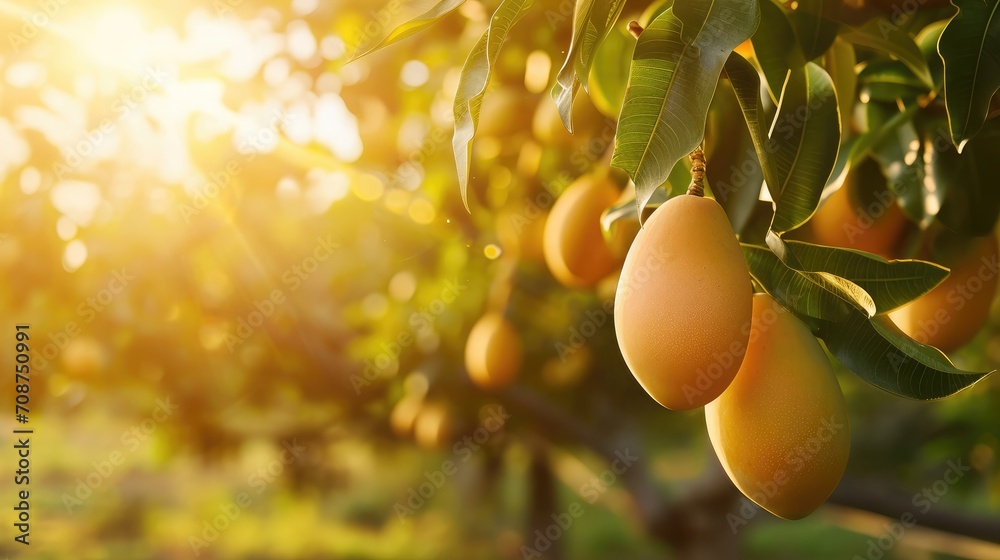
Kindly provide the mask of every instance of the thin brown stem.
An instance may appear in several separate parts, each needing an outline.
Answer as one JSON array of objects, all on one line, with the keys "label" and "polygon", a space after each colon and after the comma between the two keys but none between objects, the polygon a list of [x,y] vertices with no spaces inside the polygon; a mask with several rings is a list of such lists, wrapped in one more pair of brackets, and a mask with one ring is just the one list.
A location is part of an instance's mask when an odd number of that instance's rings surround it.
[{"label": "thin brown stem", "polygon": [[702,197],[704,196],[704,183],[707,166],[705,154],[701,145],[690,154],[692,182],[688,190],[687,194]]}]

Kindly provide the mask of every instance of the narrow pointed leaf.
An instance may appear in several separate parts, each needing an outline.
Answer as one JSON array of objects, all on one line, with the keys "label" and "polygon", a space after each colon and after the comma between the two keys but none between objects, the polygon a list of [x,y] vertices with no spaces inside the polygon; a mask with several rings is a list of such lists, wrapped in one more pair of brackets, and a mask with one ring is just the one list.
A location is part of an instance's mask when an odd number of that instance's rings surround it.
[{"label": "narrow pointed leaf", "polygon": [[841,118],[845,124],[850,121],[855,103],[857,99],[857,74],[855,68],[857,61],[856,54],[853,46],[848,42],[838,38],[827,52],[824,58],[824,66],[834,84],[840,108]]},{"label": "narrow pointed leaf", "polygon": [[741,109],[728,81],[723,79],[714,98],[708,121],[705,148],[708,164],[706,177],[713,196],[726,212],[734,231],[740,232],[748,222],[760,196],[763,180],[763,173],[752,140],[742,116]]},{"label": "narrow pointed leaf", "polygon": [[742,245],[753,278],[771,295],[817,332],[837,359],[862,379],[884,390],[903,397],[925,400],[940,398],[953,394],[976,383],[988,374],[967,372],[957,369],[940,350],[919,343],[899,331],[885,315],[869,316],[852,301],[851,286],[862,293],[866,293],[851,282],[826,273],[803,273],[786,266],[780,259],[765,247]]},{"label": "narrow pointed leaf", "polygon": [[634,52],[628,88],[620,117],[612,165],[625,171],[635,183],[638,206],[643,207],[656,188],[665,181],[677,162],[696,148],[703,139],[708,110],[727,56],[742,42],[752,35],[758,20],[757,3],[740,0],[716,0],[712,2],[686,2],[682,13],[675,14],[672,9],[661,13],[640,36]]},{"label": "narrow pointed leaf", "polygon": [[[869,109],[868,119],[869,129],[860,135],[845,143],[840,152],[833,173],[827,183],[828,188],[841,186],[849,171],[871,154],[878,159],[877,154],[872,154],[881,144],[897,137],[901,128],[908,126],[912,127],[912,120],[919,108],[919,104],[913,104],[904,111],[896,112],[892,117],[887,117],[880,113],[873,117],[872,108],[881,109],[878,104],[870,103],[865,106]],[[898,160],[891,161],[900,165],[905,165],[902,155]],[[887,177],[891,176],[883,165],[883,174]]]},{"label": "narrow pointed leaf", "polygon": [[790,71],[770,134],[770,142],[779,182],[775,183],[768,181],[768,188],[776,204],[776,212],[772,230],[778,233],[794,230],[808,220],[817,208],[824,188],[834,168],[840,147],[841,125],[835,90],[828,74],[820,66],[808,62],[803,72]]},{"label": "narrow pointed leaf", "polygon": [[728,59],[725,68],[743,114],[761,166],[764,179],[768,184],[780,184],[780,178],[772,155],[777,148],[773,145],[768,137],[769,122],[760,95],[760,79],[758,73],[748,61],[738,54],[734,53]]},{"label": "narrow pointed leaf", "polygon": [[570,46],[565,60],[557,76],[556,83],[551,92],[552,97],[558,106],[561,119],[569,132],[573,133],[572,110],[580,84],[589,89],[588,80],[597,49],[616,23],[626,0],[577,0],[574,13],[574,27]]},{"label": "narrow pointed leaf", "polygon": [[589,89],[591,100],[598,109],[608,117],[617,119],[620,114],[628,82],[630,64],[636,41],[620,23],[611,30],[598,49],[590,72]]},{"label": "narrow pointed leaf", "polygon": [[991,99],[1000,87],[1000,0],[952,0],[959,9],[942,33],[938,43],[938,50],[944,61],[944,92],[953,143],[961,152],[967,142],[979,132],[985,120]]},{"label": "narrow pointed leaf", "polygon": [[755,57],[762,70],[766,84],[772,100],[776,105],[789,70],[803,66],[806,60],[793,29],[784,12],[770,0],[760,0],[761,19],[757,30],[751,39]]},{"label": "narrow pointed leaf", "polygon": [[937,218],[952,231],[974,236],[990,235],[993,231],[1000,213],[1000,191],[997,187],[997,182],[1000,177],[1000,120],[994,119],[986,122],[980,133],[968,143],[961,155],[954,150],[934,150],[931,154],[932,176],[936,185],[949,185]]},{"label": "narrow pointed leaf", "polygon": [[788,266],[767,247],[741,244],[752,277],[772,295],[801,319],[814,328],[822,321],[834,321],[843,320],[854,312],[866,317],[875,313],[875,304],[864,290],[847,280],[825,272],[804,272]]},{"label": "narrow pointed leaf", "polygon": [[466,0],[442,0],[424,13],[397,26],[385,37],[373,45],[358,45],[357,53],[351,57],[351,61],[356,60],[368,54],[411,36],[429,27],[462,5]]},{"label": "narrow pointed leaf", "polygon": [[751,65],[738,55],[733,55],[727,62],[726,69],[742,109],[762,167],[764,177],[776,208],[772,229],[778,233],[793,230],[806,222],[818,206],[822,192],[833,171],[839,150],[841,126],[835,91],[831,79],[822,68],[810,62],[803,69],[790,71],[770,134],[765,131],[765,115],[759,93],[759,77]]},{"label": "narrow pointed leaf", "polygon": [[[613,228],[620,222],[625,221],[633,221],[638,220],[638,209],[634,199],[630,197],[626,200],[624,200],[605,210],[601,216],[601,222],[602,230],[606,237],[610,236]],[[666,190],[657,190],[643,211],[642,221],[648,218],[653,212],[657,208],[670,198],[672,198]]]},{"label": "narrow pointed leaf", "polygon": [[876,17],[860,27],[850,29],[841,34],[842,38],[856,45],[869,48],[877,52],[889,54],[908,67],[926,88],[933,89],[934,83],[925,57],[912,37],[904,30],[892,25],[884,26],[884,20]]},{"label": "narrow pointed leaf", "polygon": [[867,382],[893,394],[914,399],[929,400],[947,397],[973,385],[991,373],[977,373],[960,370],[941,351],[913,340],[899,330],[887,316],[881,315],[869,319],[860,314],[852,314],[847,320],[823,325],[820,329],[820,335],[833,355],[845,366]]},{"label": "narrow pointed leaf", "polygon": [[[919,107],[916,103],[909,106],[906,111],[900,111],[894,106],[869,102],[866,106],[869,131],[862,137],[869,139],[870,154],[880,167],[898,201],[900,207],[909,218],[925,227],[930,223],[940,206],[941,197],[946,185],[936,186],[931,192],[926,181],[928,165],[925,160],[926,149],[935,147],[920,136],[913,121]],[[950,148],[946,131],[944,148]]]},{"label": "narrow pointed leaf", "polygon": [[[778,241],[794,259],[783,259],[786,265],[807,272],[825,272],[848,280],[863,289],[871,296],[878,314],[893,310],[932,290],[949,275],[948,269],[933,263],[916,260],[887,260],[872,254],[856,250],[823,246],[797,241],[779,239]],[[777,238],[772,236],[767,241],[772,246]]]},{"label": "narrow pointed leaf", "polygon": [[463,68],[454,104],[455,134],[453,138],[453,145],[461,194],[465,208],[469,210],[468,197],[468,188],[472,142],[478,126],[483,101],[497,57],[511,29],[523,17],[533,0],[504,0],[493,15],[488,29],[477,43],[469,55]]},{"label": "narrow pointed leaf", "polygon": [[797,8],[789,13],[788,17],[800,44],[806,60],[812,60],[823,55],[836,39],[839,28],[838,22],[840,2],[836,0],[797,0]]},{"label": "narrow pointed leaf", "polygon": [[913,74],[911,70],[900,62],[892,60],[878,60],[867,64],[858,75],[861,86],[862,98],[867,102],[894,102],[901,99],[905,105],[912,105],[919,97],[928,93],[927,86]]}]

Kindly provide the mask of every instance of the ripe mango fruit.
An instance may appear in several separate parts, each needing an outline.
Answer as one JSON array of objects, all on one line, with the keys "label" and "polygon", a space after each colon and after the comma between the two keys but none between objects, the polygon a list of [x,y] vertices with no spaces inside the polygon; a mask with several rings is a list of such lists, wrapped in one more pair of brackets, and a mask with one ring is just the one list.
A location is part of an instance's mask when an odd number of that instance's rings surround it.
[{"label": "ripe mango fruit", "polygon": [[467,340],[465,352],[465,363],[469,376],[476,385],[485,389],[496,389],[505,387],[512,383],[519,373],[522,363],[522,346],[520,336],[514,327],[505,319],[501,313],[491,312],[480,319],[473,327]]},{"label": "ripe mango fruit", "polygon": [[791,520],[804,517],[819,507],[835,489],[846,467],[850,446],[849,424],[845,401],[831,365],[823,349],[805,325],[767,294],[753,296],[753,325],[745,358],[733,382],[719,398],[706,406],[705,413],[709,437],[726,473],[743,494],[774,515]]},{"label": "ripe mango fruit", "polygon": [[615,298],[614,317],[618,343],[626,364],[644,389],[661,405],[674,410],[688,410],[703,406],[723,393],[740,367],[750,333],[752,304],[752,285],[746,262],[726,214],[715,200],[683,194],[669,200],[654,211],[631,245],[622,270]]},{"label": "ripe mango fruit", "polygon": [[867,160],[848,174],[844,184],[827,198],[810,220],[811,240],[820,244],[864,251],[889,259],[897,258],[897,250],[907,225],[907,219],[897,204],[893,194],[874,161]]},{"label": "ripe mango fruit", "polygon": [[569,186],[554,203],[545,224],[543,249],[546,263],[553,276],[563,285],[573,288],[591,288],[616,269],[621,260],[616,258],[605,242],[600,222],[601,214],[619,198],[619,191],[610,179],[584,175]]},{"label": "ripe mango fruit", "polygon": [[422,447],[429,449],[439,449],[448,445],[455,432],[455,422],[451,410],[441,402],[429,402],[422,407],[416,416],[413,428],[416,442]]},{"label": "ripe mango fruit", "polygon": [[889,313],[890,319],[905,333],[919,342],[936,347],[945,352],[952,352],[970,342],[979,332],[989,318],[991,305],[997,289],[998,277],[998,244],[995,236],[974,239],[963,247],[958,247],[939,255],[932,255],[932,259],[951,269],[951,273],[941,284],[919,298]]},{"label": "ripe mango fruit", "polygon": [[400,437],[407,437],[413,433],[415,422],[423,406],[423,398],[409,395],[399,401],[393,408],[390,415],[390,425],[394,433]]}]

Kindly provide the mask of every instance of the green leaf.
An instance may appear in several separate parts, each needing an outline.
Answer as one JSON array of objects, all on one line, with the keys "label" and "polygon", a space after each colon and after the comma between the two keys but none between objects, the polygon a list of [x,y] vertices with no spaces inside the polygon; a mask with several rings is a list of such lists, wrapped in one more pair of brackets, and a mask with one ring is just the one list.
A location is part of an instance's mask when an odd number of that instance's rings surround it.
[{"label": "green leaf", "polygon": [[469,211],[468,196],[468,188],[472,142],[477,129],[483,101],[498,55],[511,29],[523,17],[533,0],[504,0],[493,14],[489,27],[470,53],[462,70],[454,106],[455,134],[453,138],[453,144],[461,194],[465,207]]},{"label": "green leaf", "polygon": [[857,313],[865,317],[875,314],[875,303],[865,291],[848,280],[823,272],[808,272],[797,270],[783,263],[781,259],[766,247],[742,244],[742,249],[752,277],[774,297],[806,323],[815,328],[823,321],[843,320],[850,315]]},{"label": "green leaf", "polygon": [[894,102],[898,99],[902,99],[908,105],[927,92],[927,87],[920,79],[915,76],[909,68],[898,61],[890,60],[874,60],[867,64],[857,76],[862,85],[862,92],[861,97],[864,102]]},{"label": "green leaf", "polygon": [[990,373],[976,373],[959,370],[941,351],[913,340],[900,331],[887,316],[881,315],[870,319],[857,312],[845,320],[821,325],[819,334],[832,354],[845,366],[867,382],[893,394],[914,399],[929,400],[947,397],[973,385]]},{"label": "green leaf", "polygon": [[556,103],[563,123],[569,132],[573,134],[572,110],[577,92],[582,82],[585,88],[589,89],[589,76],[598,48],[615,24],[624,6],[625,0],[578,0],[575,7],[573,34],[565,61],[557,76],[556,83],[551,92],[552,97]]},{"label": "green leaf", "polygon": [[[846,178],[849,171],[866,158],[881,144],[896,135],[899,128],[910,124],[920,106],[915,103],[904,111],[897,112],[890,118],[886,116],[880,106],[874,102],[865,105],[868,110],[868,130],[845,143],[840,152],[833,173],[827,183],[828,188],[839,187]],[[884,166],[882,174],[889,176]],[[879,112],[873,117],[873,108]],[[903,164],[903,160],[899,158],[898,163]]]},{"label": "green leaf", "polygon": [[809,62],[803,71],[791,71],[785,85],[770,136],[771,147],[779,182],[766,182],[777,207],[772,230],[778,233],[794,230],[808,220],[817,208],[824,188],[833,170],[840,147],[841,125],[835,90],[828,74],[820,66]]},{"label": "green leaf", "polygon": [[943,85],[944,65],[940,55],[938,52],[937,45],[941,34],[949,22],[945,20],[933,23],[927,26],[919,32],[916,38],[916,42],[924,57],[933,80],[935,91],[940,91]]},{"label": "green leaf", "polygon": [[643,207],[657,187],[665,181],[677,162],[696,148],[703,139],[708,109],[727,56],[754,32],[759,18],[756,2],[747,3],[743,0],[717,0],[713,2],[694,1],[683,4],[684,9],[675,14],[673,9],[662,12],[642,33],[635,48],[628,87],[619,122],[612,165],[625,171],[635,183],[638,206]]},{"label": "green leaf", "polygon": [[761,193],[763,174],[752,140],[743,119],[740,106],[737,101],[728,80],[722,80],[714,98],[708,120],[705,151],[707,162],[707,182],[713,196],[726,212],[734,231],[740,232],[749,220]]},{"label": "green leaf", "polygon": [[357,53],[351,57],[350,62],[415,34],[427,28],[462,5],[466,0],[441,0],[436,5],[420,15],[403,23],[395,28],[385,37],[380,41],[370,46],[359,45]]},{"label": "green leaf", "polygon": [[624,99],[628,82],[630,62],[632,58],[636,42],[624,25],[616,25],[598,48],[589,77],[589,89],[591,100],[598,109],[608,117],[615,118],[619,116]]},{"label": "green leaf", "polygon": [[925,179],[927,175],[925,156],[927,148],[935,149],[918,134],[913,119],[918,114],[919,104],[912,104],[904,111],[899,111],[896,107],[877,103],[866,104],[869,131],[862,136],[865,142],[865,149],[879,165],[903,212],[913,221],[925,227],[929,224],[940,205],[941,192],[937,189],[930,190]]},{"label": "green leaf", "polygon": [[851,282],[830,274],[798,272],[787,266],[767,248],[747,245],[741,245],[753,278],[773,297],[818,333],[834,356],[849,369],[866,381],[882,389],[903,397],[927,400],[948,396],[972,385],[989,374],[967,372],[957,369],[940,350],[920,344],[899,331],[886,315],[870,316],[854,302],[853,289],[867,294]]},{"label": "green leaf", "polygon": [[769,127],[767,116],[760,94],[760,78],[757,72],[749,62],[738,54],[733,53],[726,62],[725,69],[743,114],[761,166],[764,179],[768,184],[780,184],[780,179],[775,162],[771,155],[777,148],[768,137],[767,131]]},{"label": "green leaf", "polygon": [[953,231],[973,236],[991,235],[1000,213],[1000,191],[997,187],[997,182],[1000,177],[1000,120],[994,119],[987,122],[979,134],[968,143],[961,155],[954,150],[934,150],[931,155],[932,176],[936,185],[946,186],[943,203],[937,216],[941,222]]},{"label": "green leaf", "polygon": [[876,17],[860,27],[850,29],[840,35],[846,40],[856,45],[868,48],[881,53],[888,53],[909,68],[926,89],[933,89],[934,83],[925,57],[912,37],[902,29],[892,25],[884,25],[884,20]]},{"label": "green leaf", "polygon": [[960,10],[951,20],[940,36],[938,50],[944,61],[944,93],[953,143],[961,153],[967,142],[979,132],[985,120],[991,99],[1000,87],[1000,14],[998,10],[1000,0],[952,0]]},{"label": "green leaf", "polygon": [[824,58],[824,66],[834,84],[840,109],[841,118],[846,130],[846,124],[850,121],[857,98],[857,87],[858,79],[855,67],[857,63],[856,53],[853,46],[848,42],[838,38],[827,52]]},{"label": "green leaf", "polygon": [[[610,236],[612,231],[619,222],[628,221],[635,222],[638,218],[638,208],[633,197],[628,197],[627,200],[622,201],[605,210],[601,216],[601,222],[602,230],[606,238]],[[657,208],[670,198],[676,196],[666,190],[658,189],[644,209],[641,221],[645,221],[653,212]]]},{"label": "green leaf", "polygon": [[821,56],[827,51],[837,37],[840,1],[836,0],[798,0],[796,9],[788,13],[788,18],[793,28],[806,60],[812,60]]},{"label": "green leaf", "polygon": [[832,82],[824,70],[814,63],[808,63],[803,69],[790,71],[781,99],[770,136],[767,136],[763,106],[759,93],[760,81],[755,69],[743,58],[735,54],[727,61],[726,70],[735,91],[761,164],[764,177],[776,208],[772,229],[779,233],[792,230],[806,222],[818,206],[822,192],[834,168],[840,145],[840,117]]},{"label": "green leaf", "polygon": [[948,269],[933,263],[916,260],[898,260],[888,261],[875,255],[856,250],[822,246],[793,240],[781,240],[772,235],[768,240],[769,245],[781,244],[793,258],[794,266],[785,258],[785,264],[806,272],[825,272],[848,280],[863,289],[871,296],[878,314],[885,313],[901,306],[932,290],[948,276]]},{"label": "green leaf", "polygon": [[762,70],[772,101],[777,103],[789,69],[804,66],[806,59],[796,38],[795,33],[784,12],[770,0],[760,0],[760,23],[751,40],[755,57]]}]

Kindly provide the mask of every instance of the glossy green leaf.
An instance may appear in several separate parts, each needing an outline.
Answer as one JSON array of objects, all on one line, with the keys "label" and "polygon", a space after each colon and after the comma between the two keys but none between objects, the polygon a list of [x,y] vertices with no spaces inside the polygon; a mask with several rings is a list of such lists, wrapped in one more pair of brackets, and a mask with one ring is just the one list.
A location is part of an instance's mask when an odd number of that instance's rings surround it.
[{"label": "glossy green leaf", "polygon": [[[605,238],[611,236],[612,231],[621,222],[634,221],[638,219],[638,208],[635,202],[634,198],[629,198],[610,207],[603,212],[600,221]],[[642,219],[641,221],[645,221],[656,209],[670,198],[678,195],[667,189],[658,189],[643,210]]]},{"label": "glossy green leaf", "polygon": [[965,150],[960,154],[954,149],[933,151],[931,159],[932,178],[937,186],[947,185],[943,202],[937,217],[952,231],[973,236],[991,235],[1000,213],[1000,188],[996,185],[1000,179],[1000,120],[994,119],[986,122],[980,133],[967,144]]},{"label": "glossy green leaf", "polygon": [[941,148],[953,150],[948,140],[947,127],[937,129],[942,134],[920,134],[913,120],[918,106],[914,104],[904,113],[893,107],[870,102],[867,106],[869,128],[877,137],[871,147],[871,156],[878,163],[903,211],[910,219],[925,227],[929,225],[940,208],[945,192],[943,186],[929,185],[926,179],[929,173],[927,154]]},{"label": "glossy green leaf", "polygon": [[768,136],[763,106],[759,93],[760,81],[755,69],[743,58],[733,54],[726,65],[727,74],[734,88],[762,167],[763,174],[776,208],[772,229],[779,233],[792,230],[806,222],[818,206],[822,192],[834,168],[839,150],[841,126],[836,96],[831,79],[822,68],[810,62],[803,69],[789,73],[774,122]]},{"label": "glossy green leaf", "polygon": [[559,109],[559,113],[564,125],[569,132],[573,133],[572,110],[580,84],[589,89],[588,79],[598,48],[616,23],[626,0],[578,0],[574,11],[573,34],[566,58],[557,76],[556,83],[551,92],[552,97]]},{"label": "glossy green leaf", "polygon": [[839,0],[796,0],[796,9],[788,13],[788,18],[793,28],[806,60],[812,60],[821,56],[827,51],[836,38],[839,30]]},{"label": "glossy green leaf", "polygon": [[385,37],[371,46],[358,45],[356,54],[351,57],[352,61],[411,36],[429,27],[462,5],[466,0],[442,0],[420,15],[403,23],[396,27]]},{"label": "glossy green leaf", "polygon": [[989,374],[966,372],[958,369],[937,349],[918,343],[898,330],[885,315],[870,316],[856,304],[854,290],[867,294],[850,281],[826,273],[803,273],[790,268],[765,247],[742,245],[743,251],[753,277],[768,293],[807,324],[822,338],[833,355],[849,369],[866,381],[884,390],[903,397],[926,400],[946,397],[972,385]]},{"label": "glossy green leaf", "polygon": [[635,48],[628,88],[619,121],[612,165],[625,171],[635,183],[638,206],[643,207],[655,189],[666,180],[677,161],[685,157],[699,145],[703,139],[708,110],[727,56],[754,32],[758,19],[757,2],[748,3],[742,0],[717,0],[713,2],[691,2],[683,4],[684,10],[676,14],[672,9],[661,13],[642,33]]},{"label": "glossy green leaf", "polygon": [[616,25],[609,33],[598,49],[591,70],[589,80],[589,88],[591,100],[598,109],[607,116],[615,119],[619,116],[624,100],[628,82],[629,68],[636,42],[624,25]]},{"label": "glossy green leaf", "polygon": [[779,183],[767,182],[768,188],[776,204],[776,212],[772,229],[778,233],[794,230],[808,220],[817,208],[824,188],[833,170],[840,147],[841,125],[835,90],[828,74],[820,66],[809,62],[802,72],[792,70],[784,88],[770,136],[770,145]]},{"label": "glossy green leaf", "polygon": [[943,86],[944,64],[938,51],[937,46],[941,34],[949,21],[945,20],[930,24],[920,31],[916,38],[916,42],[922,53],[926,62],[934,84],[934,90],[940,92]]},{"label": "glossy green leaf", "polygon": [[[875,103],[869,103],[864,106],[869,109],[868,116],[869,129],[846,142],[838,155],[838,159],[831,176],[827,183],[827,188],[835,188],[841,185],[850,171],[866,158],[884,142],[898,134],[898,130],[909,123],[912,128],[911,122],[920,106],[914,103],[904,111],[898,111],[890,117],[883,112],[873,117],[871,109],[875,108],[879,111],[884,111]],[[888,177],[885,167],[882,173]],[[902,159],[898,163],[904,163]]]},{"label": "glossy green leaf", "polygon": [[825,272],[848,280],[863,289],[871,296],[878,314],[885,313],[901,306],[930,291],[944,280],[949,273],[948,269],[933,263],[916,260],[897,260],[889,261],[872,254],[856,250],[823,246],[792,240],[782,240],[772,236],[767,240],[774,250],[776,244],[788,253],[788,258],[782,258],[785,264],[806,272]]},{"label": "glossy green leaf", "polygon": [[470,53],[463,67],[454,105],[455,134],[453,138],[453,145],[461,194],[465,208],[469,210],[468,197],[468,189],[472,143],[478,126],[483,100],[499,53],[511,29],[523,16],[531,5],[532,0],[503,0],[491,18],[489,27]]},{"label": "glossy green leaf", "polygon": [[759,199],[763,181],[763,173],[752,140],[746,126],[738,103],[728,80],[722,80],[714,98],[708,121],[705,150],[707,160],[711,163],[707,168],[707,181],[712,194],[726,212],[734,231],[741,231],[749,219]]},{"label": "glossy green leaf", "polygon": [[853,46],[848,42],[838,38],[824,56],[824,66],[833,81],[836,92],[841,116],[845,130],[852,116],[854,105],[858,98],[857,93],[858,76],[855,67],[857,63],[856,53]]},{"label": "glossy green leaf", "polygon": [[738,54],[733,53],[727,61],[725,67],[726,73],[741,109],[760,164],[764,180],[769,184],[779,184],[781,180],[772,154],[778,149],[768,137],[769,121],[760,94],[760,78],[757,72],[749,62]]},{"label": "glossy green leaf", "polygon": [[793,29],[784,12],[770,0],[760,0],[760,23],[751,40],[757,62],[760,66],[772,101],[776,104],[779,100],[789,69],[802,67],[806,61]]},{"label": "glossy green leaf", "polygon": [[968,372],[958,369],[941,351],[913,340],[899,330],[886,315],[867,318],[861,313],[850,314],[846,320],[822,324],[819,333],[832,354],[845,366],[867,382],[893,394],[914,399],[929,400],[947,397],[973,385],[989,374]]},{"label": "glossy green leaf", "polygon": [[914,75],[910,69],[899,61],[889,60],[875,60],[866,65],[858,75],[861,86],[861,98],[866,102],[894,102],[900,98],[908,105],[915,101],[919,96],[928,93],[927,86],[918,78]]},{"label": "glossy green leaf", "polygon": [[905,31],[893,25],[884,26],[884,20],[876,18],[859,27],[849,29],[841,34],[844,39],[856,45],[868,48],[880,53],[888,53],[910,69],[914,75],[927,90],[933,88],[933,80],[925,58],[913,38]]},{"label": "glossy green leaf", "polygon": [[865,291],[848,280],[823,272],[804,272],[784,264],[779,257],[766,247],[742,244],[742,249],[752,277],[772,295],[790,310],[814,328],[822,321],[842,320],[855,312],[867,317],[875,314],[875,303]]},{"label": "glossy green leaf", "polygon": [[944,93],[953,143],[961,152],[967,142],[980,131],[987,115],[991,99],[1000,87],[1000,4],[1000,0],[952,0],[959,9],[942,33],[938,43],[938,50],[944,62]]}]

